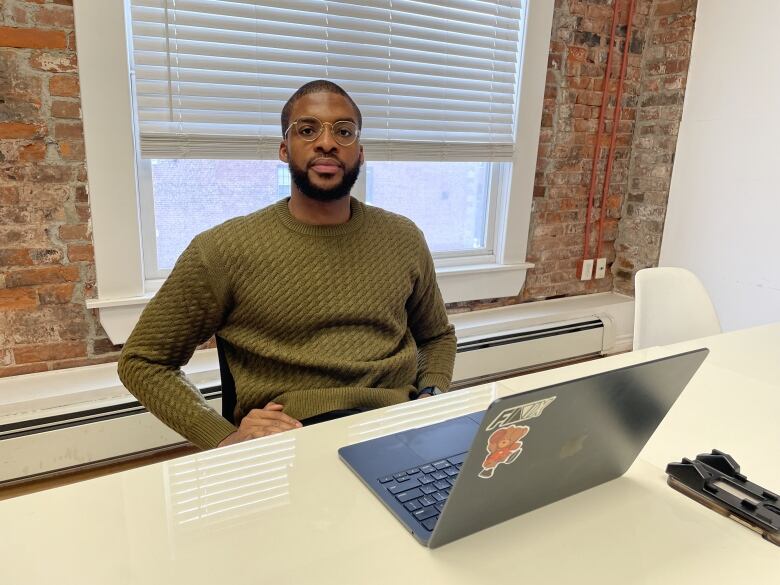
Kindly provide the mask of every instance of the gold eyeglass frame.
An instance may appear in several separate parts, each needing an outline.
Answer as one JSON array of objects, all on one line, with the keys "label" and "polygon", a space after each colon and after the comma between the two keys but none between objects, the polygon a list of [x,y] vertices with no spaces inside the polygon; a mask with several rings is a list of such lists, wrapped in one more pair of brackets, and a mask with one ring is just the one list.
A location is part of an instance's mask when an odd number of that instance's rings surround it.
[{"label": "gold eyeglass frame", "polygon": [[[291,123],[285,131],[284,136],[287,137],[291,128],[303,120],[316,120],[320,125],[320,130],[315,136],[308,138],[296,133],[297,137],[307,142],[314,142],[321,136],[326,126],[330,126],[329,131],[335,142],[341,146],[346,147],[351,146],[358,141],[360,134],[360,129],[356,123],[350,120],[339,120],[333,123],[320,121],[316,116],[304,116]],[[346,123],[354,125],[355,129],[354,139],[350,142],[346,144],[342,143],[336,135],[334,130],[334,126],[341,123]]]}]

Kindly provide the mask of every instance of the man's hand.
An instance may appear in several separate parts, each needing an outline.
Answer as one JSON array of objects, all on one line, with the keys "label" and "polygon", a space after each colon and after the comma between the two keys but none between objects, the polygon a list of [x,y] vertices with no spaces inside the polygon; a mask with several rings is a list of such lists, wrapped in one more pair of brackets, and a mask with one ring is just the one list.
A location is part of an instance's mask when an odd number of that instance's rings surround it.
[{"label": "man's hand", "polygon": [[420,399],[424,399],[434,397],[430,394],[426,393],[425,394],[421,394],[417,397],[418,401]]},{"label": "man's hand", "polygon": [[253,409],[243,418],[237,431],[229,435],[219,443],[219,447],[230,445],[256,438],[279,433],[301,427],[302,423],[281,412],[284,406],[270,401],[263,409]]}]

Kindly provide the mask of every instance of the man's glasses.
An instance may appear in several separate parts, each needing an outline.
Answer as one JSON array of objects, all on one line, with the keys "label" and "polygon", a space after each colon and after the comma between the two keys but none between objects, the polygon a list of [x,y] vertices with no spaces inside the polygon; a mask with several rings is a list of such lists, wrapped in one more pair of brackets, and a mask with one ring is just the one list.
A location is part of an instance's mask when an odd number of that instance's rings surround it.
[{"label": "man's glasses", "polygon": [[338,121],[333,123],[323,122],[315,117],[304,117],[292,122],[285,132],[285,137],[294,128],[295,134],[304,141],[312,142],[318,139],[322,133],[325,126],[330,126],[330,131],[335,142],[342,146],[350,146],[359,138],[360,131],[355,123],[350,121]]}]

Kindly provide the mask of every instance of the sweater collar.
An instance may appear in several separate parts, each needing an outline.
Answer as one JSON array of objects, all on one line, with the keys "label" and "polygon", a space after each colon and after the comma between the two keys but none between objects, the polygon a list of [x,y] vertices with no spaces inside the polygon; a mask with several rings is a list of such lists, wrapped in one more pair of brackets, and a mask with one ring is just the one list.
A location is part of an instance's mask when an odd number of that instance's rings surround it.
[{"label": "sweater collar", "polygon": [[278,201],[275,205],[277,216],[282,224],[287,228],[295,232],[306,235],[315,236],[338,236],[348,234],[357,230],[362,226],[365,214],[365,205],[353,197],[350,197],[350,207],[351,211],[350,218],[346,223],[328,226],[307,224],[299,221],[290,213],[288,205],[290,197]]}]

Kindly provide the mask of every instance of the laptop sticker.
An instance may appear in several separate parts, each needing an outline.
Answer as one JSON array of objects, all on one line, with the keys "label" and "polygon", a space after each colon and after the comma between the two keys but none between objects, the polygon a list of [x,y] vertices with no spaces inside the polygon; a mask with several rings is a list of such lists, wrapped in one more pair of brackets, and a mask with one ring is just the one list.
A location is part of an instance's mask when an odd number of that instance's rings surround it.
[{"label": "laptop sticker", "polygon": [[540,416],[545,408],[557,398],[553,396],[548,398],[503,410],[487,427],[487,431],[495,429],[488,439],[486,449],[488,454],[482,464],[482,470],[477,476],[486,479],[492,478],[499,464],[511,464],[516,460],[523,450],[523,439],[530,430],[530,426],[517,424]]}]

